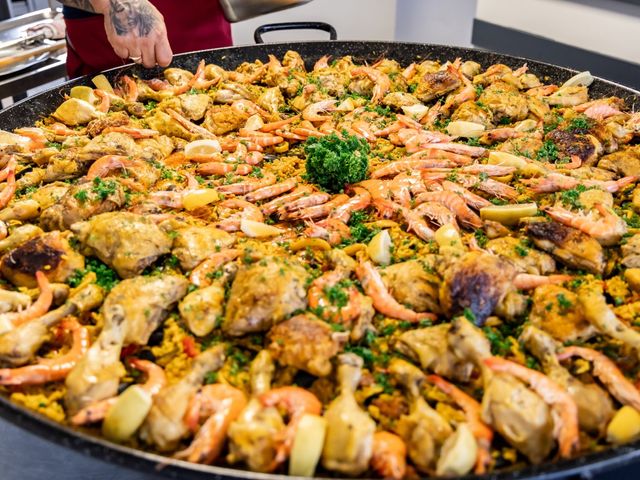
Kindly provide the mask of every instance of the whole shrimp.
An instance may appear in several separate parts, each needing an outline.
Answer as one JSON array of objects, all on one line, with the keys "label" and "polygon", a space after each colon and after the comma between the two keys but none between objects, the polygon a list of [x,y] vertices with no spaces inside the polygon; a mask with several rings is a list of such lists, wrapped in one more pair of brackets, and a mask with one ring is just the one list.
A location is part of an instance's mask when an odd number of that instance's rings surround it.
[{"label": "whole shrimp", "polygon": [[[163,369],[159,366],[147,360],[134,358],[128,360],[132,367],[147,374],[147,381],[140,386],[144,390],[153,398],[166,384],[166,377]],[[118,397],[112,397],[88,406],[82,409],[71,418],[72,425],[84,425],[98,422],[104,419],[108,411],[116,402]]]},{"label": "whole shrimp", "polygon": [[544,210],[549,216],[555,220],[568,226],[574,227],[591,236],[604,246],[614,245],[618,243],[623,236],[627,231],[627,226],[626,222],[610,209],[601,204],[594,204],[596,211],[600,213],[600,218],[596,218],[591,210],[588,214],[572,212],[562,207],[549,207]]},{"label": "whole shrimp", "polygon": [[575,453],[579,445],[578,410],[575,402],[567,392],[544,374],[496,356],[484,359],[484,364],[495,372],[508,373],[528,383],[535,392],[539,394],[546,403],[550,404],[553,409],[555,426],[554,433],[558,441],[560,456],[564,458],[569,458]]},{"label": "whole shrimp", "polygon": [[62,321],[61,328],[72,332],[73,340],[72,346],[67,353],[56,358],[44,359],[39,360],[37,364],[21,367],[0,369],[0,385],[38,385],[50,382],[58,381],[64,379],[66,376],[87,351],[90,343],[89,332],[87,328],[79,324],[75,318],[70,317]]},{"label": "whole shrimp", "polygon": [[49,309],[53,300],[53,292],[46,276],[42,271],[37,271],[35,275],[40,293],[38,299],[31,305],[22,311],[5,313],[1,314],[2,318],[9,321],[16,327],[45,314]]},{"label": "whole shrimp", "polygon": [[388,75],[385,73],[372,67],[359,67],[351,70],[351,76],[353,77],[361,75],[367,76],[374,84],[371,101],[371,102],[375,104],[380,102],[391,87],[391,81]]},{"label": "whole shrimp", "polygon": [[381,313],[390,317],[411,322],[416,322],[427,319],[435,320],[435,315],[427,312],[421,313],[416,312],[398,303],[391,295],[384,284],[379,272],[376,269],[369,261],[361,261],[356,268],[356,274],[361,283],[364,290],[367,295],[372,298],[374,308]]},{"label": "whole shrimp", "polygon": [[489,426],[482,421],[481,414],[481,405],[473,398],[452,384],[448,382],[438,375],[428,375],[427,380],[435,385],[442,391],[453,399],[455,403],[463,409],[467,421],[478,444],[478,451],[475,472],[477,474],[482,474],[486,472],[491,460],[490,448],[493,437],[493,432]]},{"label": "whole shrimp", "polygon": [[263,394],[259,398],[260,402],[266,407],[270,407],[277,406],[285,409],[289,416],[289,422],[285,428],[280,434],[278,440],[277,454],[274,460],[275,466],[282,463],[289,457],[297,429],[300,421],[304,414],[310,414],[319,415],[322,410],[322,404],[314,394],[302,388],[294,386],[287,386],[270,390]]},{"label": "whole shrimp", "polygon": [[640,393],[633,383],[628,380],[620,370],[615,363],[602,353],[592,349],[584,347],[571,346],[563,349],[557,356],[559,360],[565,360],[575,356],[579,357],[592,362],[593,368],[593,373],[607,388],[614,397],[623,404],[631,406],[640,412]]},{"label": "whole shrimp", "polygon": [[[192,431],[198,431],[190,446],[175,454],[175,458],[183,458],[190,462],[209,464],[215,461],[219,455],[223,447],[229,427],[246,406],[247,402],[245,395],[241,390],[226,384],[205,385],[191,400],[185,416],[185,422]],[[205,424],[198,428],[200,418],[206,418]]]}]

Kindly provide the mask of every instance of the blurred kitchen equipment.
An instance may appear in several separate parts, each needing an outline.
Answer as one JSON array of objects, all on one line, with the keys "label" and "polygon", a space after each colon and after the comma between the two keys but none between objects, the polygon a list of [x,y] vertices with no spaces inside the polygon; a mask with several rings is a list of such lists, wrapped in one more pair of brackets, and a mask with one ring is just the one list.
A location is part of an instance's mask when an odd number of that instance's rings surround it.
[{"label": "blurred kitchen equipment", "polygon": [[47,8],[9,19],[0,22],[0,99],[17,96],[32,88],[48,82],[65,77],[65,51],[66,43],[64,39],[65,31],[60,8]]},{"label": "blurred kitchen equipment", "polygon": [[230,22],[234,23],[256,17],[261,15],[278,11],[302,5],[310,2],[312,0],[220,0],[220,4],[223,10],[226,19]]}]

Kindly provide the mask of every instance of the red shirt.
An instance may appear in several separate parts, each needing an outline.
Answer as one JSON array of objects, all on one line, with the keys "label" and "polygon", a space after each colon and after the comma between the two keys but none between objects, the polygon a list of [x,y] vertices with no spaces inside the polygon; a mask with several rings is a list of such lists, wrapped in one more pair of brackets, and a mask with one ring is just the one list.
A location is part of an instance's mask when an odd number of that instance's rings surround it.
[{"label": "red shirt", "polygon": [[[228,46],[232,44],[231,30],[230,25],[223,16],[222,10],[217,0],[151,0],[152,4],[157,8],[164,17],[170,44],[174,54],[206,49]],[[67,71],[70,78],[97,72],[131,62],[121,59],[116,55],[108,41],[104,27],[104,19],[102,15],[91,15],[83,18],[73,18],[65,17],[67,40]]]}]

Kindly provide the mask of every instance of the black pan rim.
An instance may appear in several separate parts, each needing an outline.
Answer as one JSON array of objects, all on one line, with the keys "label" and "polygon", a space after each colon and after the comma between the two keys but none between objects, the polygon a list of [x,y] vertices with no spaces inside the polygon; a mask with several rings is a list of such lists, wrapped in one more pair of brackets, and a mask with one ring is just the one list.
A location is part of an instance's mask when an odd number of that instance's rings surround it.
[{"label": "black pan rim", "polygon": [[[285,480],[292,477],[280,474],[267,474],[216,466],[195,464],[116,444],[53,421],[38,413],[13,403],[5,395],[0,395],[0,416],[22,429],[49,441],[91,456],[99,460],[150,473],[155,473],[172,478],[197,479],[212,478],[221,479],[250,478],[260,480]],[[184,53],[174,56],[174,61],[194,61],[202,56],[217,54],[223,59],[229,54],[241,53],[245,51],[260,51],[265,55],[272,50],[310,48],[316,47],[328,50],[357,45],[364,47],[397,48],[443,50],[440,59],[449,51],[478,56],[492,56],[503,61],[529,64],[536,68],[547,69],[567,76],[565,80],[579,71],[573,69],[516,56],[497,53],[482,49],[413,42],[381,41],[337,41],[284,42],[228,47]],[[581,456],[574,459],[554,461],[539,465],[532,465],[516,470],[504,470],[486,475],[467,475],[464,479],[501,480],[527,478],[543,478],[549,480],[584,474],[590,477],[594,474],[610,468],[623,466],[640,458],[640,440],[623,446],[615,446],[602,451]],[[0,112],[0,126],[10,116],[48,96],[60,95],[76,85],[89,85],[91,76],[84,76],[50,88],[34,96],[20,101]],[[594,76],[596,84],[604,88],[610,88],[624,93],[640,104],[640,92],[612,81]],[[147,72],[133,63],[102,72],[111,79],[124,72],[139,74]],[[152,75],[161,70],[157,68],[147,71]],[[242,59],[252,61],[256,58],[246,57]]]}]

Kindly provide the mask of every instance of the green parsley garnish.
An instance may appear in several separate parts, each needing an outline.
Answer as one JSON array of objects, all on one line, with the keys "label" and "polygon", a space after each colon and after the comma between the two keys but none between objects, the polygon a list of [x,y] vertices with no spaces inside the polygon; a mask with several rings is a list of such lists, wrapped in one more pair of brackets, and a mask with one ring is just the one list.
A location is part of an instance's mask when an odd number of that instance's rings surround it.
[{"label": "green parsley garnish", "polygon": [[558,159],[558,153],[559,155],[558,149],[554,142],[550,140],[546,140],[538,151],[537,154],[537,160],[541,161],[554,162]]},{"label": "green parsley garnish", "polygon": [[75,270],[71,277],[68,279],[68,284],[73,288],[77,287],[88,273],[93,272],[96,276],[96,284],[108,291],[110,291],[120,280],[116,272],[97,258],[87,257],[84,270]]},{"label": "green parsley garnish", "polygon": [[113,180],[103,180],[99,177],[95,177],[93,181],[93,185],[92,192],[97,195],[99,199],[104,201],[111,195],[115,194],[118,186],[117,182]]},{"label": "green parsley garnish", "polygon": [[370,149],[367,141],[343,132],[342,138],[334,133],[321,138],[311,137],[304,143],[304,151],[306,155],[306,168],[308,180],[320,186],[330,192],[339,192],[348,184],[356,183],[365,179],[369,165],[368,156]]}]

